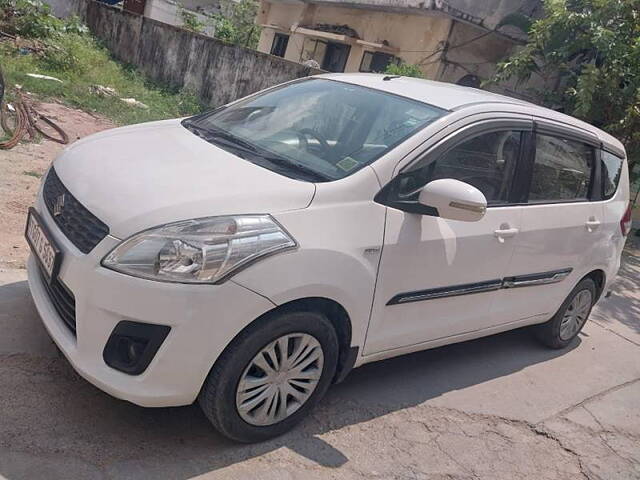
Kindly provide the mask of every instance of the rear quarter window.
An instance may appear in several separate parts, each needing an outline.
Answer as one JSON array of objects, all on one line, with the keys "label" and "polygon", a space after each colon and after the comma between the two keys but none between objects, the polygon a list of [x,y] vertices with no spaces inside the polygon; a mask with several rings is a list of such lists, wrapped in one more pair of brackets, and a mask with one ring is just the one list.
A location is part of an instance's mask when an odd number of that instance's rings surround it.
[{"label": "rear quarter window", "polygon": [[623,159],[605,151],[602,151],[601,160],[602,195],[602,199],[609,199],[613,197],[617,189],[622,171],[623,163],[624,163]]}]

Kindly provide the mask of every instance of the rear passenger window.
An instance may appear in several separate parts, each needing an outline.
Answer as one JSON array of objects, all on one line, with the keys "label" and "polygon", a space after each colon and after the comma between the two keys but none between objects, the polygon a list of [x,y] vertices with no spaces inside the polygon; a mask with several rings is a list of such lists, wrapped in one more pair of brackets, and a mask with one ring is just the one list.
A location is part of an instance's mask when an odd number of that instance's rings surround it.
[{"label": "rear passenger window", "polygon": [[465,141],[449,150],[434,161],[428,162],[427,158],[418,162],[410,174],[403,176],[400,188],[401,195],[406,197],[433,180],[449,178],[459,180],[472,185],[480,190],[485,196],[489,204],[493,205],[507,203],[515,167],[520,152],[522,132],[509,130],[482,134]]},{"label": "rear passenger window", "polygon": [[602,191],[603,199],[610,199],[616,192],[622,171],[623,159],[603,150],[601,158],[601,167]]},{"label": "rear passenger window", "polygon": [[594,157],[593,148],[583,143],[551,136],[537,134],[536,139],[536,152],[529,195],[529,203],[585,200],[588,198],[593,169]]}]

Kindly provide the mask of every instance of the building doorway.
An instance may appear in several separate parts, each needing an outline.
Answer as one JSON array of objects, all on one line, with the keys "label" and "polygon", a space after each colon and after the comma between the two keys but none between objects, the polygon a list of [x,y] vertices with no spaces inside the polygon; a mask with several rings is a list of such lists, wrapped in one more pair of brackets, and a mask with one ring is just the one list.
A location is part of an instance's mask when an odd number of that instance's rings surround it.
[{"label": "building doorway", "polygon": [[313,60],[317,63],[319,68],[332,72],[344,72],[350,52],[350,45],[337,42],[329,41],[322,39],[310,38],[306,38],[304,43],[303,50],[300,57],[300,62],[303,63],[309,60]]},{"label": "building doorway", "polygon": [[351,47],[345,44],[334,42],[327,42],[326,50],[323,61],[321,65],[321,69],[333,72],[344,72]]}]

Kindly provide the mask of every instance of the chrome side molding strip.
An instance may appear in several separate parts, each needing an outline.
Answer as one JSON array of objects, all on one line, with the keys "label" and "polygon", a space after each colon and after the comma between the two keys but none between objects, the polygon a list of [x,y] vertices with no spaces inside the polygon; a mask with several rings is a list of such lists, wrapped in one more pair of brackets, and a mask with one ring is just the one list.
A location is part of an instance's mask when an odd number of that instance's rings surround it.
[{"label": "chrome side molding strip", "polygon": [[499,290],[502,286],[502,280],[497,279],[489,281],[445,287],[402,293],[394,296],[386,305],[394,305],[440,298],[464,295]]},{"label": "chrome side molding strip", "polygon": [[572,272],[572,268],[564,269],[540,273],[503,278],[503,288],[513,288],[529,286],[541,285],[557,283],[563,280]]},{"label": "chrome side molding strip", "polygon": [[551,284],[561,282],[573,271],[572,267],[563,269],[539,273],[507,277],[501,280],[499,279],[481,282],[436,288],[409,292],[397,294],[387,302],[387,306],[463,295],[488,292],[506,288],[504,289]]}]

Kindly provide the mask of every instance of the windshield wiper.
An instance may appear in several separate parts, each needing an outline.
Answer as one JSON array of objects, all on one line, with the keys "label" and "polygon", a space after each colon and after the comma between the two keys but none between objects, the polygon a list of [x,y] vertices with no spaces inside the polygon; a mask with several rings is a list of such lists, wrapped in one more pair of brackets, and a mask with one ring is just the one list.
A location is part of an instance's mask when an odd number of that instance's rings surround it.
[{"label": "windshield wiper", "polygon": [[294,171],[304,173],[313,180],[318,181],[327,181],[332,179],[330,177],[307,166],[284,158],[269,155],[265,156],[260,154],[260,157],[277,166],[282,167],[290,171]]},{"label": "windshield wiper", "polygon": [[215,138],[215,143],[221,143],[228,147],[245,152],[247,152],[253,155],[258,154],[257,149],[252,145],[224,131],[201,126],[194,123],[185,121],[183,125],[188,129],[201,138],[211,143]]},{"label": "windshield wiper", "polygon": [[259,160],[263,160],[288,171],[302,172],[313,181],[324,181],[331,180],[330,177],[302,164],[271,154],[238,137],[220,129],[209,128],[200,126],[192,122],[185,122],[185,127],[189,129],[195,134],[208,141],[216,143],[221,143],[230,148],[243,152],[245,155],[241,155],[244,159],[248,155]]},{"label": "windshield wiper", "polygon": [[183,126],[193,133],[202,138],[206,140],[210,132],[208,128],[201,126],[189,120],[184,120],[182,123]]},{"label": "windshield wiper", "polygon": [[272,164],[290,171],[303,172],[314,181],[326,181],[331,179],[329,177],[303,164],[284,158],[274,155],[259,148],[250,143],[227,132],[222,130],[214,129],[216,130],[209,130],[209,138],[219,141],[221,140],[232,147],[240,149],[261,160],[265,160]]},{"label": "windshield wiper", "polygon": [[208,137],[214,139],[221,139],[227,142],[233,146],[237,146],[244,150],[254,153],[260,153],[258,148],[252,144],[242,139],[223,130],[217,129],[207,129]]},{"label": "windshield wiper", "polygon": [[223,130],[202,126],[192,121],[185,120],[183,124],[186,128],[205,140],[210,141],[214,138],[217,139],[222,139],[232,146],[238,146],[251,152],[255,152],[256,148],[248,142],[242,140]]}]

